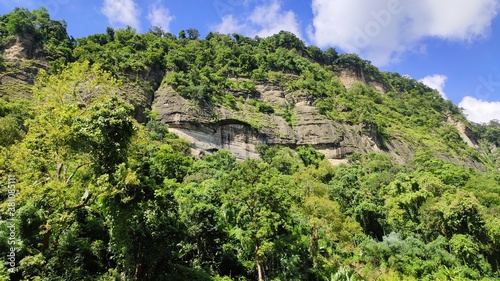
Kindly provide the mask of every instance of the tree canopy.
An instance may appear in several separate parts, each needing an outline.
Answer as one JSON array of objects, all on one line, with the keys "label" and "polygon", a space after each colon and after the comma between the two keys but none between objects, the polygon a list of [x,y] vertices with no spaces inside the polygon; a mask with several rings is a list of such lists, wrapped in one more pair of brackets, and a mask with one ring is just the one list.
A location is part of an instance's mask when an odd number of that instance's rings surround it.
[{"label": "tree canopy", "polygon": [[[0,280],[404,280],[497,280],[500,276],[500,185],[499,166],[500,126],[496,120],[486,124],[469,124],[477,137],[478,149],[467,147],[456,128],[443,121],[450,117],[466,122],[458,108],[421,83],[395,73],[383,73],[369,62],[351,54],[338,54],[335,49],[322,50],[306,44],[291,33],[283,31],[267,38],[248,38],[238,34],[209,33],[203,40],[196,29],[183,30],[177,36],[155,27],[142,34],[128,27],[73,40],[67,35],[65,21],[52,21],[46,9],[32,10],[19,8],[0,17],[0,50],[21,37],[35,37],[34,59],[42,57],[57,66],[39,69],[28,99],[16,98],[0,87],[0,252]],[[312,146],[292,145],[288,147],[265,145],[258,147],[259,158],[239,161],[229,151],[221,150],[198,157],[192,156],[190,144],[169,131],[169,127],[159,121],[157,113],[145,109],[147,117],[139,122],[136,117],[137,104],[161,85],[170,87],[178,94],[202,107],[218,106],[236,109],[240,101],[231,92],[256,94],[256,83],[268,83],[290,93],[300,93],[326,118],[375,130],[379,139],[389,145],[393,139],[405,141],[413,153],[406,163],[396,161],[385,153],[350,154],[343,165],[333,166],[327,158]],[[292,126],[296,120],[290,111],[256,99],[247,99],[259,114],[281,114]],[[346,70],[363,71],[367,83],[358,83],[347,89],[340,83],[339,72]],[[0,75],[15,75],[16,63],[2,61],[0,56]],[[11,205],[15,203],[15,240],[11,238]],[[376,81],[386,88],[385,94],[374,90],[368,83]],[[6,258],[13,247],[15,254],[15,271]],[[464,164],[470,158],[483,165],[477,169]],[[464,161],[448,161],[447,155]]]}]

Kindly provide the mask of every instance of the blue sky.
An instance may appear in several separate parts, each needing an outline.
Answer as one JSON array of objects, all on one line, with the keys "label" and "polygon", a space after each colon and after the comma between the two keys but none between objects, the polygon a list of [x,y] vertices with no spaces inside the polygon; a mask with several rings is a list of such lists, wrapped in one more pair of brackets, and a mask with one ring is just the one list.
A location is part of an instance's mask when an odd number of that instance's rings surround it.
[{"label": "blue sky", "polygon": [[323,48],[334,47],[341,52],[358,53],[362,58],[367,59],[384,71],[392,71],[411,76],[438,90],[447,98],[464,109],[470,120],[477,122],[486,122],[492,119],[500,119],[500,37],[500,20],[497,15],[500,5],[500,0],[349,0],[310,0],[306,1],[288,0],[147,0],[0,0],[0,13],[7,13],[15,7],[37,8],[43,6],[48,8],[53,19],[64,19],[68,24],[68,33],[76,38],[96,33],[104,33],[107,26],[118,28],[130,25],[142,33],[154,25],[176,34],[182,29],[197,28],[204,37],[210,30],[225,33],[235,32],[252,37],[257,35],[263,37],[285,30],[293,32],[307,43]]}]

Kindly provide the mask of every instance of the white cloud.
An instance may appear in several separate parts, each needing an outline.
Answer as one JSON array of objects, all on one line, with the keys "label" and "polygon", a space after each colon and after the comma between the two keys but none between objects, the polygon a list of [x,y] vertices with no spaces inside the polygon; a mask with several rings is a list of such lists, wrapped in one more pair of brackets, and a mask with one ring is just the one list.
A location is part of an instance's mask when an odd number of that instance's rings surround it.
[{"label": "white cloud", "polygon": [[110,24],[114,26],[119,25],[127,25],[139,30],[140,24],[139,18],[140,12],[137,4],[132,0],[104,0],[104,3],[100,11],[107,17]]},{"label": "white cloud", "polygon": [[446,76],[437,74],[433,74],[435,75],[430,75],[425,77],[420,80],[419,81],[431,88],[437,90],[441,96],[445,99],[448,99],[446,95],[443,90],[444,89],[447,78]]},{"label": "white cloud", "polygon": [[291,11],[282,11],[281,2],[277,1],[274,1],[267,5],[256,6],[247,18],[241,21],[236,19],[234,15],[227,15],[222,18],[222,22],[214,26],[215,30],[221,33],[239,33],[251,37],[257,36],[262,37],[266,37],[277,33],[282,30],[291,32],[301,38],[300,26],[296,14]]},{"label": "white cloud", "polygon": [[378,65],[383,65],[395,60],[405,51],[422,49],[422,40],[429,37],[435,37],[448,40],[470,41],[480,37],[487,36],[492,20],[497,14],[498,0],[442,0],[438,1],[432,0],[407,1],[401,0],[353,0],[349,1],[339,0],[312,0],[312,8],[314,16],[312,26],[309,35],[313,42],[321,47],[336,46],[348,52],[358,53],[371,60]]},{"label": "white cloud", "polygon": [[464,112],[469,120],[478,123],[486,123],[493,119],[500,120],[500,101],[490,102],[474,98],[475,97],[466,96],[461,101],[458,106],[464,109]]},{"label": "white cloud", "polygon": [[175,19],[175,17],[174,16],[170,14],[170,12],[167,8],[163,7],[160,5],[160,1],[158,1],[158,2],[149,6],[149,12],[147,16],[147,18],[152,26],[156,26],[160,27],[163,31],[168,32],[171,21]]},{"label": "white cloud", "polygon": [[216,31],[223,34],[227,34],[238,33],[247,35],[249,34],[244,34],[249,30],[245,30],[248,29],[247,25],[243,23],[238,23],[240,22],[236,19],[235,19],[233,15],[227,15],[222,18],[222,22],[218,25],[215,28]]},{"label": "white cloud", "polygon": [[259,29],[256,34],[260,37],[266,37],[277,33],[282,30],[288,31],[293,33],[298,36],[302,35],[301,34],[299,24],[296,16],[294,12],[290,11],[281,11],[281,4],[275,1],[271,5],[267,6],[257,6],[250,16],[250,21]]}]

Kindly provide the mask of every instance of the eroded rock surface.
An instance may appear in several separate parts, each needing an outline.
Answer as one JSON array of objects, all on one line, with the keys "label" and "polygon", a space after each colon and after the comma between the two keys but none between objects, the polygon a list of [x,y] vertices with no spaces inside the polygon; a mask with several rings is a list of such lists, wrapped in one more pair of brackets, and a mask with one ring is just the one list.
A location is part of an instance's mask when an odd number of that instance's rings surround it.
[{"label": "eroded rock surface", "polygon": [[455,127],[458,131],[460,136],[465,143],[469,146],[474,148],[478,148],[479,147],[475,137],[473,131],[462,122],[458,120],[454,120],[448,116],[446,118],[446,123],[447,123]]},{"label": "eroded rock surface", "polygon": [[200,106],[180,96],[171,87],[163,87],[156,91],[153,109],[159,112],[161,121],[169,125],[170,131],[175,133],[189,141],[193,144],[193,154],[198,155],[223,149],[229,150],[239,159],[259,157],[255,148],[261,144],[295,147],[301,145],[311,145],[323,153],[329,159],[343,159],[346,155],[354,153],[382,152],[377,135],[377,128],[373,125],[349,125],[330,120],[320,114],[307,98],[299,95],[293,95],[284,91],[276,86],[263,84],[257,86],[257,94],[262,101],[277,107],[289,107],[295,117],[296,122],[288,122],[282,117],[275,114],[266,114],[258,112],[248,103],[249,96],[238,104],[239,109],[230,109],[223,107],[206,107]]}]

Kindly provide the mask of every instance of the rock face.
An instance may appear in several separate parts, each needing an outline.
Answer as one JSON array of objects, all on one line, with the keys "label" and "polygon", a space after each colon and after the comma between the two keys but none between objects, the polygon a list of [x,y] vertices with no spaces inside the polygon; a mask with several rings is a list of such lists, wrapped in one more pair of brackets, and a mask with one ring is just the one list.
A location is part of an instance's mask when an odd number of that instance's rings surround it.
[{"label": "rock face", "polygon": [[477,141],[474,135],[474,132],[462,122],[457,120],[455,120],[447,116],[445,122],[457,128],[458,131],[460,136],[465,143],[469,146],[473,148],[479,148]]},{"label": "rock face", "polygon": [[35,38],[28,36],[17,36],[7,41],[0,49],[0,53],[7,64],[7,69],[0,74],[0,96],[7,95],[13,97],[27,97],[31,96],[31,87],[39,70],[48,68],[48,63],[43,57],[41,58],[33,59],[40,50],[35,47]]},{"label": "rock face", "polygon": [[[347,163],[346,156],[355,153],[363,154],[372,152],[388,154],[394,163],[403,164],[408,163],[415,151],[412,144],[406,142],[401,138],[395,137],[389,142],[382,143],[377,125],[371,124],[353,124],[331,120],[319,113],[311,97],[298,93],[289,93],[279,86],[267,83],[256,84],[256,92],[240,91],[233,91],[234,102],[223,106],[201,105],[184,98],[169,86],[163,86],[155,92],[152,109],[158,111],[160,120],[169,125],[169,130],[192,143],[192,152],[196,157],[222,149],[228,150],[239,159],[258,158],[257,147],[262,144],[287,146],[293,148],[303,145],[310,145],[325,155],[330,162],[335,165]],[[445,121],[449,124],[457,127],[463,140],[471,147],[478,147],[472,131],[463,123],[449,119]],[[436,155],[444,160],[459,163],[465,163],[466,166],[484,169],[483,165],[470,159],[453,158],[456,156]],[[255,102],[267,105],[275,112],[260,112]]]},{"label": "rock face", "polygon": [[351,88],[355,83],[360,82],[367,85],[371,87],[381,94],[384,94],[388,91],[384,88],[383,84],[375,81],[370,81],[366,78],[364,73],[361,69],[357,68],[346,68],[340,70],[336,73],[344,87],[347,89]]},{"label": "rock face", "polygon": [[156,92],[153,109],[159,111],[161,121],[169,125],[169,131],[177,134],[193,144],[193,154],[197,155],[201,155],[207,152],[214,152],[220,149],[226,149],[230,151],[237,157],[241,159],[246,158],[257,158],[255,145],[265,142],[265,136],[261,134],[249,124],[239,120],[231,119],[231,112],[219,107],[215,109],[219,115],[227,115],[221,120],[216,120],[213,115],[209,113],[208,109],[204,110],[197,105],[185,99],[178,95],[170,88],[163,88]]},{"label": "rock face", "polygon": [[[412,146],[396,138],[386,143],[382,143],[377,126],[373,124],[353,124],[331,120],[320,114],[311,97],[297,92],[289,93],[279,86],[268,83],[256,84],[256,90],[252,92],[243,90],[234,90],[230,93],[234,99],[228,101],[221,106],[198,104],[181,96],[168,86],[158,88],[165,74],[165,70],[160,66],[154,66],[141,73],[125,73],[131,80],[138,79],[146,84],[125,83],[123,87],[124,98],[130,101],[135,107],[134,117],[140,122],[148,120],[144,110],[151,107],[160,113],[161,121],[169,125],[170,131],[191,142],[193,154],[199,156],[222,149],[230,150],[238,159],[258,158],[257,147],[262,144],[287,146],[293,148],[303,145],[310,145],[323,153],[333,165],[346,163],[345,156],[355,153],[386,153],[397,163],[406,163],[414,152]],[[32,39],[18,37],[10,40],[0,51],[9,66],[7,70],[0,74],[0,92],[13,97],[19,94],[29,96],[34,79],[39,69],[47,69],[48,65],[43,58],[38,56],[39,52]],[[336,74],[347,90],[356,83],[363,83],[384,95],[387,91],[383,84],[366,77],[362,69],[350,68],[338,69]],[[457,128],[463,140],[471,147],[479,148],[473,133],[464,123],[448,118],[445,122]],[[476,163],[471,162],[466,165],[477,167]],[[453,162],[461,162],[456,159],[447,159]]]},{"label": "rock face", "polygon": [[[161,121],[168,124],[171,132],[175,133],[189,141],[193,144],[193,154],[198,155],[223,149],[229,150],[239,159],[258,157],[256,147],[262,144],[295,147],[301,145],[311,145],[323,153],[328,159],[335,160],[343,159],[346,155],[354,153],[382,152],[376,126],[370,124],[358,125],[353,125],[336,122],[328,119],[319,113],[307,97],[288,93],[279,87],[267,84],[257,85],[257,93],[251,93],[240,92],[234,94],[240,101],[235,109],[229,109],[225,107],[202,107],[180,96],[171,87],[163,87],[156,91],[153,109],[159,112]],[[278,114],[268,114],[256,111],[251,102],[254,97],[276,108],[287,108],[297,121],[288,122]],[[342,161],[331,161],[335,163],[342,163]]]},{"label": "rock face", "polygon": [[35,51],[35,47],[34,38],[28,37],[21,37],[17,36],[6,43],[3,51],[2,52],[4,59],[11,62],[25,60],[33,57]]}]

